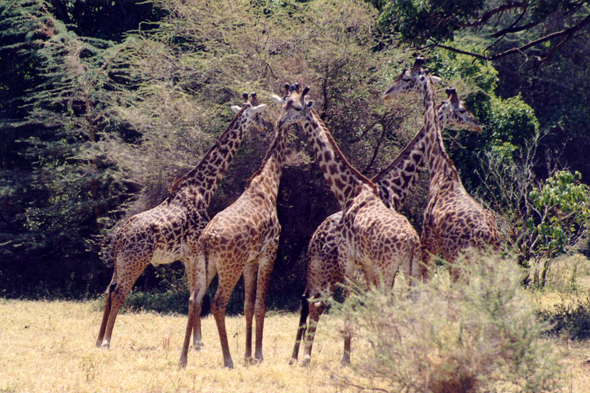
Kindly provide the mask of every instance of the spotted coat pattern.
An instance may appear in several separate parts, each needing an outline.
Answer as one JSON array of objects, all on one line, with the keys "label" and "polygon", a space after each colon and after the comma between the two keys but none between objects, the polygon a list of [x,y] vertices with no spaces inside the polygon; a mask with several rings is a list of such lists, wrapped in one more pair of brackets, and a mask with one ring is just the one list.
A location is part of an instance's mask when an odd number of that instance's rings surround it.
[{"label": "spotted coat pattern", "polygon": [[114,273],[106,292],[105,308],[96,345],[109,348],[113,329],[118,312],[132,287],[139,276],[150,263],[154,265],[168,264],[178,260],[184,262],[190,285],[192,278],[190,260],[201,232],[209,220],[206,209],[226,170],[248,129],[253,126],[260,131],[265,130],[266,124],[260,113],[266,105],[259,105],[254,93],[249,101],[245,102],[227,128],[197,166],[186,175],[178,179],[173,185],[169,196],[163,203],[152,209],[133,216],[118,230],[114,237]]},{"label": "spotted coat pattern", "polygon": [[[340,230],[339,226],[342,216],[342,212],[337,212],[324,220],[318,227],[311,238],[307,255],[307,262],[306,286],[302,299],[302,303],[298,334],[295,343],[291,360],[292,364],[297,361],[302,336],[306,331],[303,361],[306,365],[310,360],[315,331],[321,315],[326,307],[326,303],[316,299],[325,298],[333,294],[338,285],[344,283],[344,267],[338,264],[338,242]],[[399,211],[409,192],[414,185],[418,176],[425,166],[424,154],[425,150],[424,140],[426,128],[422,128],[400,153],[396,159],[386,168],[372,179],[378,188],[380,197],[387,207]],[[465,108],[464,104],[455,99],[456,93],[438,107],[437,114],[441,125],[451,124],[456,127],[479,131],[481,127],[473,115]],[[307,319],[309,314],[309,323]]]},{"label": "spotted coat pattern", "polygon": [[[218,288],[212,303],[212,310],[219,332],[225,367],[233,368],[233,362],[230,354],[225,323],[225,314],[228,301],[240,276],[244,274],[245,292],[246,340],[245,361],[255,363],[263,360],[262,348],[263,328],[266,307],[265,303],[268,286],[276,255],[281,228],[276,211],[276,200],[285,157],[287,130],[283,128],[278,128],[261,167],[252,177],[246,190],[234,203],[214,217],[204,229],[197,243],[197,250],[191,262],[195,267],[192,271],[194,285],[191,290],[189,314],[185,339],[179,363],[186,367],[191,328],[198,318],[204,294],[214,276],[218,274]],[[255,355],[252,359],[252,324],[254,316],[256,320]]]},{"label": "spotted coat pattern", "polygon": [[[339,229],[337,259],[338,265],[343,267],[343,277],[341,281],[352,279],[355,265],[360,265],[369,284],[391,286],[399,268],[409,274],[414,263],[418,263],[420,256],[419,236],[404,216],[386,207],[381,200],[375,185],[351,166],[342,154],[322,120],[312,107],[313,102],[305,100],[305,95],[310,89],[306,87],[302,92],[298,85],[289,86],[287,96],[282,99],[284,105],[279,124],[283,126],[296,123],[301,126],[318,160],[321,169],[328,184],[342,207],[342,215],[338,225]],[[350,359],[350,336],[345,336],[343,362],[348,363]],[[329,240],[332,235],[327,233]],[[346,289],[347,296],[350,289]]]},{"label": "spotted coat pattern", "polygon": [[428,273],[435,259],[440,253],[450,265],[451,274],[454,279],[458,279],[459,273],[452,265],[461,254],[468,250],[480,250],[490,247],[496,251],[499,247],[499,237],[494,218],[491,212],[485,209],[467,193],[456,170],[443,145],[440,125],[435,112],[436,103],[433,78],[421,66],[423,60],[419,58],[412,69],[403,73],[386,93],[385,97],[403,93],[420,92],[426,108],[425,117],[425,155],[430,177],[428,201],[424,214],[421,241],[423,249],[423,265]]}]

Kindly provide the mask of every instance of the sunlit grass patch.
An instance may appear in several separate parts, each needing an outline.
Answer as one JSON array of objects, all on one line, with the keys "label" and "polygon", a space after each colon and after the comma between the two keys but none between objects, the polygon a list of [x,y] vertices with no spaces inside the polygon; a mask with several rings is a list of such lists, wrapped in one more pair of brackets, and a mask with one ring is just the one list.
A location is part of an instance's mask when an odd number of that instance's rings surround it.
[{"label": "sunlit grass patch", "polygon": [[245,366],[243,360],[244,351],[245,319],[239,316],[227,318],[227,327],[232,355],[236,368],[231,370],[224,369],[217,331],[213,318],[203,319],[204,351],[189,353],[188,368],[180,371],[177,366],[187,317],[178,315],[161,315],[153,312],[125,313],[118,316],[110,351],[96,348],[95,343],[101,316],[99,301],[85,302],[34,302],[13,300],[0,302],[0,391],[31,392],[225,392],[331,392],[336,390],[330,383],[331,369],[339,364],[342,345],[340,340],[323,325],[318,332],[315,357],[310,368],[288,365],[297,326],[297,317],[293,314],[271,313],[265,322],[264,351],[264,363],[253,366]]}]

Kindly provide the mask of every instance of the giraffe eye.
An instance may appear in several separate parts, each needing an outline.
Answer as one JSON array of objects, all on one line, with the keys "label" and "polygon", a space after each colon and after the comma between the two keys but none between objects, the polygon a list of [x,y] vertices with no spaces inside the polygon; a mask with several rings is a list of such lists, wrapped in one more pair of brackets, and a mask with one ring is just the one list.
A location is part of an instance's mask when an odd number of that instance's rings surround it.
[{"label": "giraffe eye", "polygon": [[465,114],[466,110],[467,109],[462,108],[458,109],[458,112],[463,114],[464,112]]},{"label": "giraffe eye", "polygon": [[293,110],[294,109],[297,111],[301,111],[303,108],[300,106],[293,106]]},{"label": "giraffe eye", "polygon": [[408,82],[412,81],[410,80],[412,79],[408,77],[404,77],[403,80],[403,81]]}]

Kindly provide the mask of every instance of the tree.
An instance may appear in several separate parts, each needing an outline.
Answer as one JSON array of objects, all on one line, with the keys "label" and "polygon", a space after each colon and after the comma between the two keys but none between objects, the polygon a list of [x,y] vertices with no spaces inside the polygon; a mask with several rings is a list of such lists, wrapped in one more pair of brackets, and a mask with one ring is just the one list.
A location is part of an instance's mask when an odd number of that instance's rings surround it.
[{"label": "tree", "polygon": [[[399,33],[402,39],[415,45],[441,48],[486,60],[494,60],[511,55],[519,55],[536,62],[543,62],[551,59],[557,51],[578,35],[587,35],[590,24],[589,2],[585,0],[551,1],[543,0],[518,1],[508,0],[499,1],[433,0],[426,1],[403,0],[401,1],[379,1],[378,6],[382,7],[381,24]],[[463,49],[449,44],[464,32],[469,32],[483,35],[485,48],[478,50]]]}]

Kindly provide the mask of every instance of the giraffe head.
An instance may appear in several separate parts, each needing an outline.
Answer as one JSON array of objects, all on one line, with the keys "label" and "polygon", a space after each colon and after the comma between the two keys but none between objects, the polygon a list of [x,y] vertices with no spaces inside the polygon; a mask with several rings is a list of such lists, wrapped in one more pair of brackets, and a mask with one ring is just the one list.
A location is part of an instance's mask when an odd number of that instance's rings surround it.
[{"label": "giraffe head", "polygon": [[449,88],[445,90],[449,98],[441,104],[438,111],[440,125],[445,125],[449,124],[456,128],[469,130],[478,132],[482,132],[482,127],[475,117],[466,107],[464,103],[460,101],[454,88]]},{"label": "giraffe head", "polygon": [[[418,57],[410,70],[404,69],[400,75],[396,79],[387,91],[383,95],[383,100],[388,100],[394,98],[396,95],[413,93],[422,91],[423,87],[426,83],[429,70],[427,69],[423,69],[422,66],[425,62],[424,58]],[[435,76],[431,76],[434,83],[438,83],[442,80]]]},{"label": "giraffe head", "polygon": [[233,105],[231,108],[237,116],[243,110],[241,117],[243,123],[248,127],[252,126],[260,132],[264,132],[268,129],[266,121],[260,114],[265,110],[266,106],[265,104],[259,104],[256,93],[250,93],[250,100],[247,93],[243,93],[244,102],[241,107]]},{"label": "giraffe head", "polygon": [[273,100],[282,105],[281,114],[277,123],[279,128],[281,128],[300,121],[310,114],[309,112],[313,105],[313,101],[308,101],[304,98],[311,88],[306,87],[302,90],[298,83],[291,85],[287,83],[285,86],[286,95],[282,98],[276,95],[272,95]]}]

